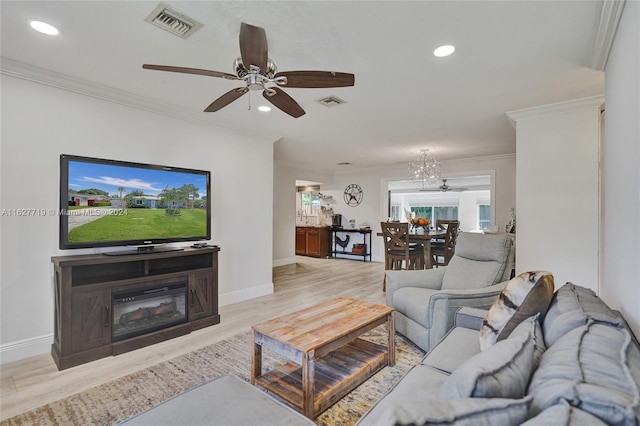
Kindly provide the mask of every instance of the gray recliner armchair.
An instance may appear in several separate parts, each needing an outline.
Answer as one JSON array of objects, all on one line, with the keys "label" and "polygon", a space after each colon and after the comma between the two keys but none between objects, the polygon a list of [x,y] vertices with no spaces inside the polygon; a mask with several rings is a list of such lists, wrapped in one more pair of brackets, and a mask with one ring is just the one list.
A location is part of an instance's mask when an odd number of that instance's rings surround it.
[{"label": "gray recliner armchair", "polygon": [[453,327],[455,314],[460,307],[470,307],[488,309],[495,300],[510,278],[514,262],[511,237],[504,235],[467,233],[459,233],[454,255],[447,266],[435,269],[417,270],[386,271],[386,304],[396,309],[394,314],[396,331],[409,339],[427,352]]}]

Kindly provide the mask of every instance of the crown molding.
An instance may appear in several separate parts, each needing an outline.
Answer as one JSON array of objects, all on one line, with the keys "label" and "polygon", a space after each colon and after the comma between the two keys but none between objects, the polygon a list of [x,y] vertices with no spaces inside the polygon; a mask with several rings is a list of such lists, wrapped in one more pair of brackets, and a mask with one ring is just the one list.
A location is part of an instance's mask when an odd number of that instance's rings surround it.
[{"label": "crown molding", "polygon": [[539,106],[523,109],[507,112],[505,114],[514,128],[516,128],[516,122],[520,120],[535,118],[551,115],[555,115],[563,113],[603,107],[604,101],[604,96],[600,95],[589,97]]},{"label": "crown molding", "polygon": [[197,113],[181,108],[176,107],[114,88],[98,84],[10,59],[3,57],[0,60],[0,74],[9,76],[90,97],[106,101],[189,122],[205,126],[229,133],[262,139],[267,139],[274,143],[282,136],[269,133],[236,128],[222,124],[205,117],[201,113]]},{"label": "crown molding", "polygon": [[605,70],[608,59],[626,0],[604,0],[602,6],[598,20],[597,25],[595,38],[592,44],[590,54],[588,66],[596,70],[601,71]]}]

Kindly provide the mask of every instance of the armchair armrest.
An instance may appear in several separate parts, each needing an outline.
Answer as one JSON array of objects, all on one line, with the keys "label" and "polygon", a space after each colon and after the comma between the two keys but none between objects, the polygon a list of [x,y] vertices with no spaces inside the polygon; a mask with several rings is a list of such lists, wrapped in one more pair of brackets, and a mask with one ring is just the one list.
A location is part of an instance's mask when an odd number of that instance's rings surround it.
[{"label": "armchair armrest", "polygon": [[403,287],[410,287],[425,288],[435,290],[441,290],[442,282],[446,267],[441,268],[420,270],[391,270],[385,271],[386,289],[386,297],[387,305],[391,306],[392,297],[394,292]]},{"label": "armchair armrest", "polygon": [[456,313],[454,321],[456,327],[462,327],[474,330],[480,330],[483,321],[486,314],[488,310],[481,309],[468,307],[461,307]]},{"label": "armchair armrest", "polygon": [[429,307],[427,311],[427,327],[429,330],[431,342],[438,342],[455,324],[456,313],[460,308],[467,307],[482,309],[488,309],[493,303],[507,283],[507,281],[490,286],[476,289],[450,290],[442,290],[435,293],[429,298]]}]

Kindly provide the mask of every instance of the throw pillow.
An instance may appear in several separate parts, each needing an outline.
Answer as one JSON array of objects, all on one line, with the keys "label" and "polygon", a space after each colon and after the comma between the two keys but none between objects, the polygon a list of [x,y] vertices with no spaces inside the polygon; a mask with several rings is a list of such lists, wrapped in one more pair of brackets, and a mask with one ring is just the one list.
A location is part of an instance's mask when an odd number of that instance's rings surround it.
[{"label": "throw pillow", "polygon": [[593,322],[568,332],[557,341],[544,353],[539,366],[533,374],[527,394],[534,396],[529,415],[534,416],[564,400],[570,404],[597,417],[611,425],[637,425],[640,418],[640,349],[626,329]]},{"label": "throw pillow", "polygon": [[541,328],[536,316],[527,319],[520,324],[508,339],[499,342],[489,349],[474,356],[466,361],[447,378],[439,392],[440,398],[465,398],[469,397],[486,398],[521,398],[526,392],[532,372],[536,368],[541,357],[544,352],[544,345]]},{"label": "throw pillow", "polygon": [[520,399],[482,398],[470,398],[443,400],[410,401],[398,404],[385,412],[371,424],[380,425],[413,426],[417,425],[426,426],[446,425],[471,426],[520,425],[527,417],[527,409],[530,402],[530,397]]},{"label": "throw pillow", "polygon": [[554,288],[554,282],[553,275],[546,271],[533,271],[523,273],[510,280],[491,307],[486,315],[479,333],[480,345],[481,350],[486,350],[497,342],[506,338],[523,319],[539,313],[542,319],[546,313],[553,296]]},{"label": "throw pillow", "polygon": [[619,313],[611,309],[597,296],[593,290],[573,284],[569,282],[558,289],[553,298],[543,323],[545,342],[548,348],[568,332],[592,322],[610,325],[619,328],[624,327],[624,320]]},{"label": "throw pillow", "polygon": [[561,426],[581,425],[590,426],[607,426],[607,424],[596,417],[571,405],[566,401],[562,399],[559,403],[543,411],[543,412],[522,424],[522,426],[550,426],[548,425]]}]

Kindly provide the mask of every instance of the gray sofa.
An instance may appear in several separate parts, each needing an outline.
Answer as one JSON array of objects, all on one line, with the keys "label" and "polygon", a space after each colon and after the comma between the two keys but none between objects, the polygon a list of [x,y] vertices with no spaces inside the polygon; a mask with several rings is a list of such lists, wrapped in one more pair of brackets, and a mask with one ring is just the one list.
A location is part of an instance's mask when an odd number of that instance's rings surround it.
[{"label": "gray sofa", "polygon": [[457,310],[462,307],[472,307],[488,309],[510,278],[514,262],[511,237],[504,235],[488,235],[464,232],[458,236],[454,254],[448,266],[425,270],[397,271],[386,271],[386,304],[396,309],[395,316],[396,331],[405,336],[426,352],[435,344],[452,328]]},{"label": "gray sofa", "polygon": [[505,339],[480,352],[478,333],[485,311],[473,308],[462,308],[456,315],[454,328],[375,405],[358,421],[358,426],[377,425],[528,425],[612,425],[639,426],[640,419],[640,347],[620,313],[612,310],[589,289],[568,283],[556,291],[544,319],[537,316],[526,319]]}]

